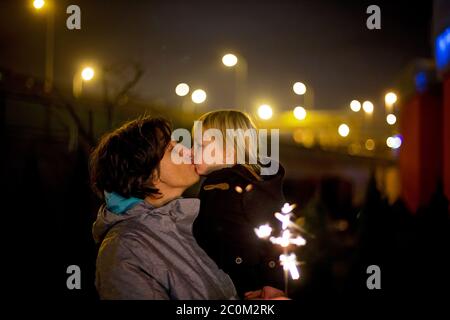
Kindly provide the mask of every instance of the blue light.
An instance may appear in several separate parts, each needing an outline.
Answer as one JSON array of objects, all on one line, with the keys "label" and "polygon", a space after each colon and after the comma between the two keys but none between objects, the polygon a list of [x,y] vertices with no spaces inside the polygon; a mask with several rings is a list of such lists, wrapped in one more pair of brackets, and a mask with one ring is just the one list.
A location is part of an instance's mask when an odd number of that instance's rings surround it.
[{"label": "blue light", "polygon": [[428,81],[426,72],[422,71],[420,72],[418,72],[415,76],[415,82],[416,90],[421,93],[425,92],[425,89],[426,91]]},{"label": "blue light", "polygon": [[447,28],[440,34],[436,37],[435,44],[435,54],[436,64],[439,71],[442,71],[450,66],[450,28]]}]

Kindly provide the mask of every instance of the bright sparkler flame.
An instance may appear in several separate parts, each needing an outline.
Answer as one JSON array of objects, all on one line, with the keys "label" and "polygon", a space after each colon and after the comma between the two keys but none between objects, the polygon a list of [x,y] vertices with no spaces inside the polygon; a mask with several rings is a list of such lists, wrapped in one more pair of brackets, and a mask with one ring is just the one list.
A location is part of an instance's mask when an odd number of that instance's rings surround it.
[{"label": "bright sparkler flame", "polygon": [[297,236],[297,237],[290,240],[292,244],[294,244],[298,246],[302,246],[306,244],[306,240],[302,237],[301,236]]},{"label": "bright sparkler flame", "polygon": [[289,271],[291,275],[292,279],[296,280],[299,279],[300,275],[297,266],[298,263],[296,259],[296,255],[293,253],[289,254],[291,255],[284,254],[280,255],[280,259],[281,265],[282,265],[284,270],[289,270]]},{"label": "bright sparkler flame", "polygon": [[289,230],[284,230],[284,231],[281,238],[282,240],[280,244],[283,247],[285,247],[289,246],[291,237],[291,234]]},{"label": "bright sparkler flame", "polygon": [[287,214],[292,212],[292,210],[297,206],[294,204],[285,203],[282,208],[282,210],[281,208],[282,213]]},{"label": "bright sparkler flame", "polygon": [[270,236],[272,232],[272,228],[267,224],[259,226],[259,228],[254,228],[255,232],[259,238],[266,238]]},{"label": "bright sparkler flame", "polygon": [[283,230],[287,229],[287,228],[291,223],[290,214],[282,214],[276,211],[275,216],[281,223],[282,221],[282,228]]},{"label": "bright sparkler flame", "polygon": [[288,249],[289,245],[302,246],[306,244],[306,240],[299,234],[300,232],[307,233],[299,226],[291,221],[292,212],[296,205],[294,204],[285,203],[281,209],[281,213],[277,211],[274,215],[282,223],[282,232],[280,237],[271,236],[273,230],[268,224],[262,225],[254,229],[256,235],[260,238],[269,238],[270,242],[276,245],[280,245],[284,249],[284,254],[280,255],[280,261],[285,273],[285,292],[287,292],[288,276],[288,271],[293,279],[296,280],[300,278],[300,272],[297,266],[299,264],[294,253],[288,253]]},{"label": "bright sparkler flame", "polygon": [[270,237],[270,241],[274,244],[280,245],[281,246],[285,248],[292,244],[299,246],[306,245],[306,241],[303,237],[299,236],[295,237],[297,238],[292,238],[292,233],[288,230],[284,230],[281,237]]}]

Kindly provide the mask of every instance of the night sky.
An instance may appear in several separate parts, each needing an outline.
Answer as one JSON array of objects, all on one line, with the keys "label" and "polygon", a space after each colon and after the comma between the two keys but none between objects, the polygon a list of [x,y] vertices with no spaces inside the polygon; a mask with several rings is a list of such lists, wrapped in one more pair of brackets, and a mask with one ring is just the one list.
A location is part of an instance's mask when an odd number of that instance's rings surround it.
[{"label": "night sky", "polygon": [[[292,82],[301,81],[314,87],[316,108],[345,108],[352,99],[379,101],[387,89],[393,87],[407,64],[417,57],[430,57],[432,53],[431,34],[432,1],[331,1],[327,0],[305,1],[135,1],[59,1],[56,16],[56,44],[55,76],[58,86],[69,88],[74,73],[81,64],[86,62],[101,65],[138,62],[146,73],[135,89],[136,96],[176,106],[181,100],[173,93],[177,82],[186,82],[195,87],[204,88],[208,94],[207,107],[231,107],[235,100],[233,71],[224,67],[221,62],[221,56],[229,50],[238,53],[246,58],[249,68],[248,90],[250,102],[269,101],[277,110],[286,110],[300,103],[300,98],[292,93]],[[45,17],[42,13],[37,14],[30,5],[31,1],[10,1],[0,0],[0,65],[18,72],[40,76],[44,74]],[[82,14],[82,31],[70,31],[65,28],[66,8],[70,4],[79,4]],[[368,30],[366,26],[366,7],[374,3],[381,7],[382,30]],[[91,93],[100,92],[99,84],[92,84]]]}]

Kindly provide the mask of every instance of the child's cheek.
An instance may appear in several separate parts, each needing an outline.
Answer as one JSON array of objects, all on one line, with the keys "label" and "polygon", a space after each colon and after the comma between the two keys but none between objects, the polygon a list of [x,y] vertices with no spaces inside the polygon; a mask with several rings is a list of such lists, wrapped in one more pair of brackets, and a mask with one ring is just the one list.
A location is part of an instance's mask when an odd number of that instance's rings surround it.
[{"label": "child's cheek", "polygon": [[208,165],[207,165],[203,163],[204,164],[197,164],[196,166],[196,170],[199,175],[203,175],[207,173],[208,167]]}]

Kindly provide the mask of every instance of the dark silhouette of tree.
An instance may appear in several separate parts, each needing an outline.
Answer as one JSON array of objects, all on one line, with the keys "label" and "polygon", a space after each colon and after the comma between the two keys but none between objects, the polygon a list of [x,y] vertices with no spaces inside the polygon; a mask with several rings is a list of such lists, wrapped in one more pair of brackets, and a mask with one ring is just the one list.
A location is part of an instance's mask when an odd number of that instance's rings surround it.
[{"label": "dark silhouette of tree", "polygon": [[126,103],[132,90],[143,76],[144,71],[139,63],[134,62],[132,63],[119,63],[103,67],[103,97],[107,120],[107,130],[111,129],[113,124],[114,112],[116,108]]}]

